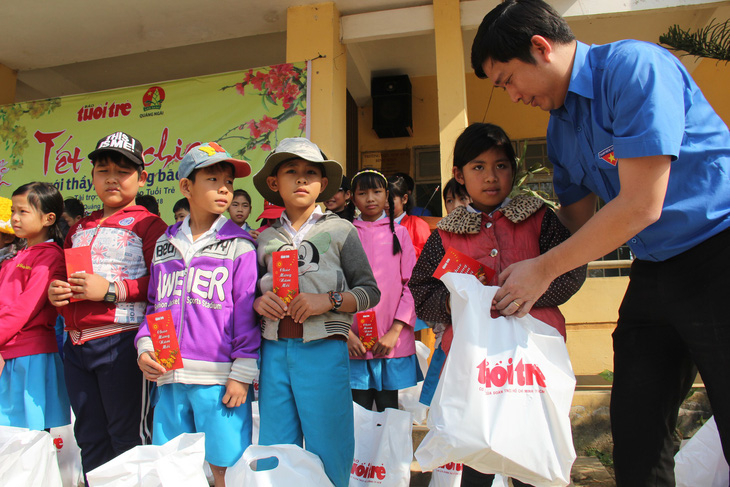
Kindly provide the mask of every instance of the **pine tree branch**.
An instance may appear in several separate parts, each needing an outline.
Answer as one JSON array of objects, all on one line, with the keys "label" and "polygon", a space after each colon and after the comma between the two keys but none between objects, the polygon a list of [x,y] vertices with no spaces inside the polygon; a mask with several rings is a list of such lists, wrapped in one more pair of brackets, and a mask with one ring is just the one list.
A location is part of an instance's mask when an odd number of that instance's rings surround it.
[{"label": "pine tree branch", "polygon": [[667,33],[659,36],[659,43],[667,45],[670,49],[678,51],[684,51],[688,54],[700,57],[715,59],[726,62],[730,61],[730,19],[723,22],[716,22],[714,18],[710,24],[693,32],[689,30],[685,30],[676,24],[669,28]]}]

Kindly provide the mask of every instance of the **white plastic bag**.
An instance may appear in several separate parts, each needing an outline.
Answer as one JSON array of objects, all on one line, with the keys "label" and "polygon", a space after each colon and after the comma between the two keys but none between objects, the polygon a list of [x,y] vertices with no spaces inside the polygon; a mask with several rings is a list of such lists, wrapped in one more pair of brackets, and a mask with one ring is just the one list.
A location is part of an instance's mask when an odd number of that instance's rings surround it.
[{"label": "white plastic bag", "polygon": [[677,487],[695,487],[699,486],[710,487],[728,487],[729,483],[730,470],[724,456],[720,439],[714,417],[711,417],[678,452],[675,456],[675,481]]},{"label": "white plastic bag", "polygon": [[463,468],[463,464],[454,462],[449,463],[433,469],[429,487],[460,487]]},{"label": "white plastic bag", "polygon": [[10,486],[29,486],[62,487],[61,477],[56,457],[56,449],[50,434],[45,431],[34,431],[23,428],[8,427],[2,426],[0,430],[0,484]]},{"label": "white plastic bag", "polygon": [[[398,398],[399,408],[409,412],[413,414],[413,424],[421,424],[426,420],[428,412],[428,407],[420,402],[421,391],[423,382],[420,382],[414,386],[404,389],[398,391]],[[428,346],[419,341],[415,341],[416,353],[419,366],[424,377],[425,377],[428,369],[428,357],[430,353]]]},{"label": "white plastic bag", "polygon": [[482,472],[499,473],[533,485],[550,486],[564,486],[570,484],[570,469],[575,458],[569,416],[575,381],[564,340],[554,328],[528,315],[524,318],[502,317],[494,319],[490,317],[491,302],[498,288],[484,286],[473,276],[448,272],[442,279],[450,291],[454,337],[432,404],[428,420],[429,432],[416,452],[416,457],[424,470],[430,470],[450,462],[462,462]]},{"label": "white plastic bag", "polygon": [[410,482],[410,466],[413,459],[412,432],[412,416],[409,412],[388,408],[381,412],[370,411],[353,402],[354,412],[355,436],[355,449],[354,460],[349,483],[349,487],[369,487],[374,484],[383,487],[408,487]]},{"label": "white plastic bag", "polygon": [[135,486],[150,487],[209,487],[203,468],[205,454],[204,433],[188,434],[184,433],[160,446],[148,445],[134,447],[101,466],[87,473],[87,479],[90,487],[131,487]]},{"label": "white plastic bag", "polygon": [[[462,478],[463,464],[452,462],[433,470],[430,482],[428,487],[460,487]],[[507,479],[497,473],[490,487],[509,487]]]},{"label": "white plastic bag", "polygon": [[[225,475],[226,485],[230,487],[279,487],[283,486],[302,487],[333,487],[331,482],[324,472],[323,464],[318,456],[295,445],[286,445],[265,446],[251,445],[245,451],[241,459],[233,466],[228,468]],[[255,471],[251,464],[258,460],[275,456],[278,460],[278,465],[271,470]]]},{"label": "white plastic bag", "polygon": [[64,487],[76,487],[84,485],[83,474],[81,459],[81,451],[75,439],[73,428],[73,424],[64,426],[51,428],[50,433],[53,439],[53,443],[57,452],[57,458],[62,481]]}]

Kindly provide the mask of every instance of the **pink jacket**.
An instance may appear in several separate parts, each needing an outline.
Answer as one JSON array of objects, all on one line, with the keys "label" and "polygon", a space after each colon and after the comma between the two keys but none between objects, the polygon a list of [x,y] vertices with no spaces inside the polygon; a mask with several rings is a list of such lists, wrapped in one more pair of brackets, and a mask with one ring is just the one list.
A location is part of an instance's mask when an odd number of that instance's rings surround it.
[{"label": "pink jacket", "polygon": [[[407,285],[416,262],[415,251],[406,227],[395,224],[395,231],[402,249],[400,253],[393,255],[392,248],[393,242],[389,219],[383,218],[375,222],[368,222],[360,220],[353,221],[374,274],[381,296],[380,302],[374,307],[378,331],[378,337],[382,337],[390,328],[396,319],[406,323],[392,352],[387,356],[374,357],[370,350],[363,357],[351,357],[359,359],[386,358],[399,358],[415,354],[414,326],[416,318],[414,300]],[[352,326],[354,334],[359,334],[355,320]]]},{"label": "pink jacket", "polygon": [[57,309],[48,300],[47,291],[51,281],[65,278],[65,261],[62,249],[55,243],[46,242],[34,245],[21,251],[13,258],[4,262],[0,271],[0,354],[5,359],[45,353],[58,352],[54,328],[57,316]]}]

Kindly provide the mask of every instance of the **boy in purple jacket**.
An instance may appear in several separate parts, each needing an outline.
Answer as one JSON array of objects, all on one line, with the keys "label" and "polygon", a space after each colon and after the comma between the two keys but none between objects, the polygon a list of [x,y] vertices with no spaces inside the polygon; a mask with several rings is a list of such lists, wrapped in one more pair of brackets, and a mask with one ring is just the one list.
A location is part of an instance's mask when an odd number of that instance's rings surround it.
[{"label": "boy in purple jacket", "polygon": [[141,323],[136,339],[139,366],[147,379],[158,383],[160,394],[153,421],[153,444],[160,445],[182,433],[205,432],[206,460],[210,463],[217,487],[223,486],[226,467],[232,466],[251,442],[252,421],[249,385],[257,374],[256,362],[261,339],[253,308],[257,275],[256,253],[253,238],[224,215],[233,198],[233,178],[250,175],[250,166],[245,161],[234,159],[216,143],[212,142],[190,149],[181,162],[178,171],[181,191],[190,203],[190,215],[169,228],[156,244],[148,293],[149,305],[147,314],[171,310],[184,367],[169,372],[156,360],[147,319]]}]

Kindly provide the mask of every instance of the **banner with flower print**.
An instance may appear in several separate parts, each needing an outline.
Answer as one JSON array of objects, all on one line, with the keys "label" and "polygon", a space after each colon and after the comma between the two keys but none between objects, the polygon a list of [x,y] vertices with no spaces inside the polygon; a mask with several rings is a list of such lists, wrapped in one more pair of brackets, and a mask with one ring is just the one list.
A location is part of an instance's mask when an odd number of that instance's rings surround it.
[{"label": "banner with flower print", "polygon": [[[93,188],[91,174],[92,166],[87,156],[102,137],[121,130],[140,140],[143,145],[148,179],[140,193],[153,195],[158,201],[162,218],[170,224],[174,221],[172,207],[181,196],[176,173],[178,164],[188,149],[209,141],[217,142],[233,156],[249,161],[253,174],[261,168],[268,153],[284,137],[307,136],[307,62],[299,62],[263,67],[234,72],[79,95],[0,106],[0,196],[9,197],[16,188],[30,181],[46,181],[57,187],[65,198],[75,197],[82,201],[88,213],[102,206]],[[247,223],[252,224],[263,208],[263,200],[254,189],[251,177],[234,181],[234,187],[245,189],[252,196],[253,208]]]}]

